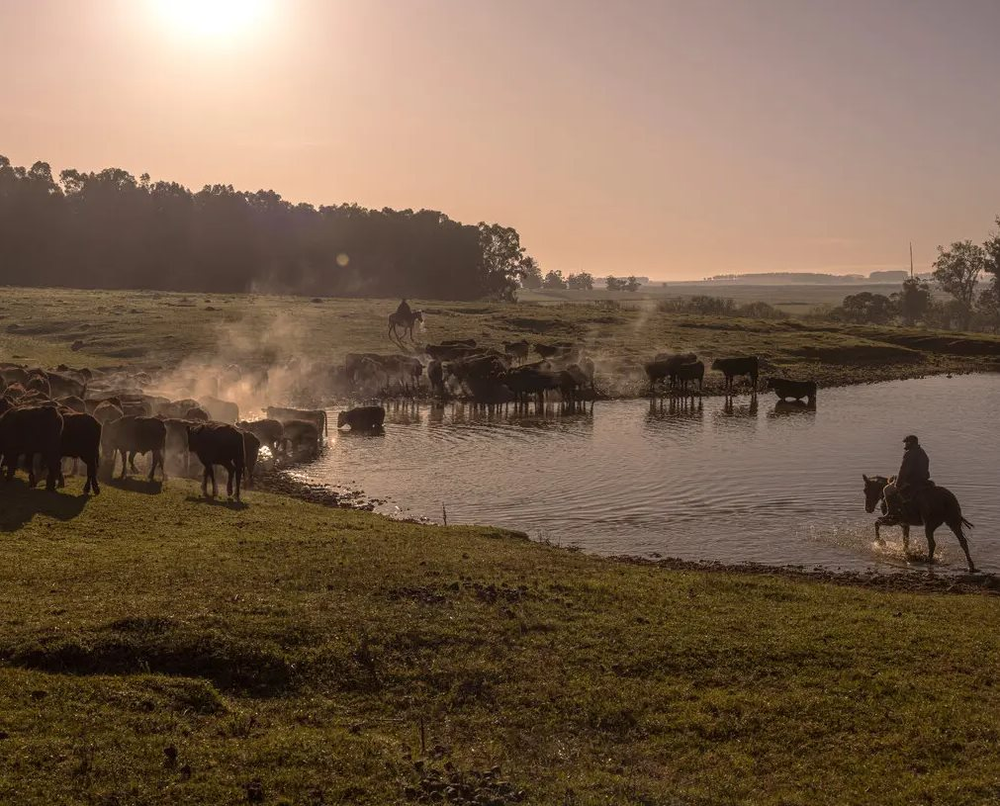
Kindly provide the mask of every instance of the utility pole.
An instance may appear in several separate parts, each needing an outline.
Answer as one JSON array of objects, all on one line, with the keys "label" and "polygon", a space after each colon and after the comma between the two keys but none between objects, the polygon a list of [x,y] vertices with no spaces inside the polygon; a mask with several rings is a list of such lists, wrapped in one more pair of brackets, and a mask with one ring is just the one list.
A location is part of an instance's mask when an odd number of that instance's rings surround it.
[{"label": "utility pole", "polygon": [[912,240],[909,244],[910,258],[910,278],[912,281],[914,272],[913,263],[913,257]]}]

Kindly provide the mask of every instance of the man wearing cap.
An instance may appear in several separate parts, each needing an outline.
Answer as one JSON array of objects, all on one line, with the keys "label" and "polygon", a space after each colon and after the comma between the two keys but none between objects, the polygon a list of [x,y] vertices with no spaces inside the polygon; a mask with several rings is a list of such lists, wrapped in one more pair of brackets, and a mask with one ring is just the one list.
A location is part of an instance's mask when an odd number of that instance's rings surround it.
[{"label": "man wearing cap", "polygon": [[906,506],[912,501],[928,483],[930,479],[929,468],[929,458],[915,435],[909,435],[904,438],[904,454],[900,469],[893,482],[885,488],[884,495],[889,515],[896,517],[904,517]]}]

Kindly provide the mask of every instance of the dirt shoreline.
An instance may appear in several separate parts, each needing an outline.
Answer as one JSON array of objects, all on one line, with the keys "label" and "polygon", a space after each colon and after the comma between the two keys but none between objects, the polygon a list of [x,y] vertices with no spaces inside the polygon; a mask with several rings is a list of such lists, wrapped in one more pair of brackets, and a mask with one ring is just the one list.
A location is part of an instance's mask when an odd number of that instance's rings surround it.
[{"label": "dirt shoreline", "polygon": [[878,570],[855,571],[829,570],[818,567],[810,569],[800,566],[785,566],[756,563],[726,563],[719,561],[694,561],[671,558],[650,559],[625,555],[607,557],[614,562],[661,568],[666,570],[720,573],[743,575],[775,576],[795,581],[832,584],[886,592],[1000,595],[1000,576],[989,573],[961,573],[936,574],[932,569],[885,572]]}]

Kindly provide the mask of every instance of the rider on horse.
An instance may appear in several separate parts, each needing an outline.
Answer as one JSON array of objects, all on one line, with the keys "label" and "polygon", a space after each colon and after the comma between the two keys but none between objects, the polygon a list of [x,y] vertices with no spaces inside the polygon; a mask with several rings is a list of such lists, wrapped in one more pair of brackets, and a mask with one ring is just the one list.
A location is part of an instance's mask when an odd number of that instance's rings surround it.
[{"label": "rider on horse", "polygon": [[898,473],[893,482],[886,486],[884,496],[889,516],[903,518],[924,488],[930,485],[929,458],[915,435],[907,435],[904,440],[904,456]]},{"label": "rider on horse", "polygon": [[407,323],[412,320],[412,312],[405,298],[404,298],[397,308],[396,313],[397,320],[401,323]]}]

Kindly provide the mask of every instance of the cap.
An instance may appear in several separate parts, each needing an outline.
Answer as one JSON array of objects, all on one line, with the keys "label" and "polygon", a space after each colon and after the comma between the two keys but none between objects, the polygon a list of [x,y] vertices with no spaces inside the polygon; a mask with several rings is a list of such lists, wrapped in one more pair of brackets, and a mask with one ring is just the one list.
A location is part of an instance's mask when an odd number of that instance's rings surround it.
[{"label": "cap", "polygon": [[905,443],[903,444],[912,442],[914,443],[918,443],[918,439],[917,436],[911,434],[911,435],[906,436],[903,441]]}]

